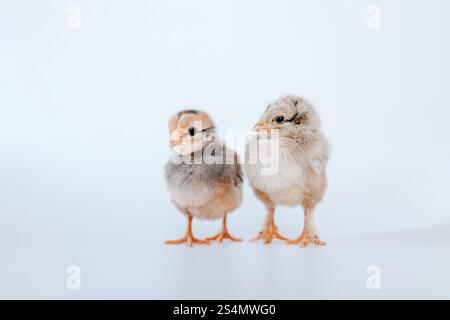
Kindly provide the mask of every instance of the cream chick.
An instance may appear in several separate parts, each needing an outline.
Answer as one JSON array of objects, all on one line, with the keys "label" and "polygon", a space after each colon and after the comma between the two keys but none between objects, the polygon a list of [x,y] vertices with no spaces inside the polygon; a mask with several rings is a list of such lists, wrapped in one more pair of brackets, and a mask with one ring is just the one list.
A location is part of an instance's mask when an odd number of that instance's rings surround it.
[{"label": "cream chick", "polygon": [[[170,146],[173,151],[173,156],[167,163],[165,167],[166,180],[171,197],[171,201],[187,218],[187,230],[185,236],[180,239],[166,242],[168,244],[179,244],[186,243],[191,247],[193,243],[206,244],[214,240],[221,242],[225,239],[240,241],[229,234],[227,226],[227,215],[239,207],[242,201],[242,178],[241,169],[237,155],[220,140],[213,122],[207,113],[196,110],[184,110],[171,117],[169,121]],[[208,220],[223,219],[222,230],[215,236],[202,240],[195,238],[192,233],[192,222],[193,218]]]},{"label": "cream chick", "polygon": [[[294,96],[284,96],[268,106],[259,122],[255,125],[254,130],[257,134],[251,137],[247,146],[245,170],[250,184],[256,195],[265,205],[267,212],[265,221],[262,230],[254,240],[261,240],[265,243],[269,243],[274,239],[284,240],[291,244],[299,244],[303,246],[310,244],[325,245],[319,238],[314,228],[313,221],[314,210],[323,197],[327,186],[326,173],[326,168],[328,157],[328,143],[320,128],[320,119],[315,109],[309,102],[302,98]],[[293,207],[301,205],[304,212],[304,226],[301,234],[296,240],[290,240],[279,234],[274,219],[275,208],[280,205]],[[260,156],[261,145],[268,141],[275,142],[276,148],[270,149],[271,157],[277,164],[276,171],[264,175],[264,166],[260,160],[254,163],[248,160]],[[257,148],[249,147],[256,144]]]}]

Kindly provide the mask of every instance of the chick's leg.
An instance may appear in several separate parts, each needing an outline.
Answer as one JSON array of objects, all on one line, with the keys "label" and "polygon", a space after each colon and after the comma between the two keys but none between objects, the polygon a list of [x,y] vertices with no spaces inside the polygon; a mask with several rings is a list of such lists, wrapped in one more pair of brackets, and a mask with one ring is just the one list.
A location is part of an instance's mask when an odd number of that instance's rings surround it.
[{"label": "chick's leg", "polygon": [[263,240],[264,243],[267,244],[271,243],[273,239],[277,239],[281,240],[288,241],[289,239],[283,236],[278,233],[278,228],[275,224],[274,219],[274,214],[275,208],[272,206],[267,206],[268,211],[267,214],[263,229],[256,237],[252,239],[252,241]]},{"label": "chick's leg", "polygon": [[192,233],[192,220],[193,218],[189,213],[187,214],[188,218],[188,223],[187,230],[185,236],[180,239],[176,240],[171,240],[164,242],[167,244],[181,244],[185,243],[190,247],[192,247],[192,244],[209,244],[209,240],[201,240],[194,237]]},{"label": "chick's leg", "polygon": [[304,217],[304,226],[302,234],[296,239],[288,241],[288,244],[300,244],[303,248],[310,244],[321,245],[326,245],[326,242],[320,240],[316,233],[314,229],[313,216],[313,208],[306,206],[304,208],[305,219]]},{"label": "chick's leg", "polygon": [[211,241],[216,241],[220,243],[225,239],[228,239],[232,241],[241,241],[243,240],[234,237],[229,234],[227,226],[227,214],[226,213],[223,219],[223,223],[221,231],[215,236],[206,239],[204,240]]},{"label": "chick's leg", "polygon": [[274,221],[274,216],[275,208],[274,204],[269,196],[265,193],[259,190],[255,189],[255,194],[264,204],[267,210],[266,218],[263,226],[263,230],[254,238],[250,240],[255,241],[262,239],[265,244],[271,243],[273,239],[286,240],[290,240],[283,236],[278,233],[278,229]]}]

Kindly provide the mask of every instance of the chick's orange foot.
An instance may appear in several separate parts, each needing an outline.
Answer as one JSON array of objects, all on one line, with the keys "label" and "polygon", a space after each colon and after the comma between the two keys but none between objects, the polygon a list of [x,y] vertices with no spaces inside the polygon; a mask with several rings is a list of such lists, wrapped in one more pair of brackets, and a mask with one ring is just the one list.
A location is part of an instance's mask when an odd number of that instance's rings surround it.
[{"label": "chick's orange foot", "polygon": [[204,240],[211,241],[216,241],[219,243],[221,243],[224,239],[228,239],[232,241],[236,241],[237,242],[242,241],[242,239],[239,239],[232,236],[231,235],[228,231],[227,224],[227,215],[225,215],[223,219],[223,223],[221,231],[215,236],[206,239]]},{"label": "chick's orange foot", "polygon": [[289,241],[289,239],[279,234],[278,229],[273,223],[266,228],[262,231],[254,238],[250,241],[254,241],[263,240],[263,244],[268,244],[272,242],[273,239],[276,239],[284,241]]},{"label": "chick's orange foot", "polygon": [[187,235],[182,238],[177,240],[169,240],[164,243],[166,244],[175,245],[187,243],[187,246],[192,247],[193,244],[210,244],[208,240],[207,239],[203,240],[195,238],[193,235]]},{"label": "chick's orange foot", "polygon": [[176,240],[170,240],[165,242],[166,244],[175,245],[182,244],[186,243],[190,248],[194,244],[209,244],[209,240],[201,240],[194,237],[192,231],[192,222],[193,218],[189,214],[187,221],[187,228],[185,236],[180,239]]},{"label": "chick's orange foot", "polygon": [[296,239],[288,241],[288,244],[299,244],[301,247],[305,247],[311,244],[315,245],[324,246],[326,245],[326,242],[320,240],[318,236],[313,233],[303,233],[301,236]]},{"label": "chick's orange foot", "polygon": [[225,239],[226,239],[237,242],[242,241],[242,239],[236,238],[232,236],[227,232],[229,231],[221,231],[215,236],[207,238],[204,240],[211,241],[215,241],[219,243],[220,243]]}]

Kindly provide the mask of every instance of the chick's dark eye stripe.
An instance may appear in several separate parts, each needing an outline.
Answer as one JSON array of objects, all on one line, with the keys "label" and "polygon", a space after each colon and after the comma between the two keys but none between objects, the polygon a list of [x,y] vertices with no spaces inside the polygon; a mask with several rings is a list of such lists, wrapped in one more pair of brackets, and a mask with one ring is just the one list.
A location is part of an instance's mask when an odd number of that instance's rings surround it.
[{"label": "chick's dark eye stripe", "polygon": [[297,113],[290,119],[286,119],[285,122],[293,122],[294,120],[298,115],[298,113]]},{"label": "chick's dark eye stripe", "polygon": [[[211,128],[207,128],[202,130],[199,130],[195,129],[197,130],[195,134],[199,133],[200,132],[206,132],[212,129],[214,129],[214,127],[209,127]],[[188,133],[189,135],[189,132]]]},{"label": "chick's dark eye stripe", "polygon": [[215,127],[211,127],[201,130],[201,132],[207,132],[207,131],[212,129]]},{"label": "chick's dark eye stripe", "polygon": [[214,127],[209,127],[211,128],[207,128],[200,131],[198,132],[203,132],[201,133],[207,132],[212,129],[214,129]]}]

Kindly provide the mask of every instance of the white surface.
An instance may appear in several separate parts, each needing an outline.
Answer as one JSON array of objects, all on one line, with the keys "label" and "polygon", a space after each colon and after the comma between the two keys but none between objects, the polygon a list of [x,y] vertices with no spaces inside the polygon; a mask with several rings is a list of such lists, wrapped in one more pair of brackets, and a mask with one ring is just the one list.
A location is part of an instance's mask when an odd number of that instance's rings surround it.
[{"label": "white surface", "polygon": [[[450,57],[450,3],[446,1],[230,1],[224,2],[198,1],[7,1],[0,12],[0,298],[450,298],[450,255],[449,147]],[[169,157],[167,118],[184,106],[208,110],[220,128],[248,129],[256,122],[267,103],[286,93],[304,95],[317,106],[332,147],[327,195],[317,211],[317,223],[322,238],[330,243],[327,248],[302,249],[280,245],[232,244],[194,249],[165,247],[161,242],[183,235],[186,221],[169,202],[161,168]],[[237,236],[248,238],[258,233],[264,214],[263,207],[246,187],[243,206],[230,217],[230,230]],[[300,233],[302,217],[300,209],[281,208],[276,217],[283,233],[293,238]],[[66,266],[76,264],[82,269],[82,290],[66,290]],[[382,272],[382,290],[373,291],[366,289],[367,265],[380,265]],[[367,8],[372,3],[381,8],[382,28],[377,32],[366,28]],[[66,29],[66,7],[75,4],[81,8],[81,30]],[[218,231],[219,222],[195,222],[194,229],[197,236],[210,236]]]},{"label": "white surface", "polygon": [[[185,247],[167,247],[161,243],[170,232],[157,236],[150,232],[135,232],[102,230],[94,233],[84,232],[47,233],[32,240],[24,237],[13,245],[2,246],[2,255],[5,259],[1,266],[2,298],[53,298],[76,299],[86,298],[167,299],[345,299],[382,299],[401,298],[448,299],[450,287],[448,253],[450,249],[450,225],[443,227],[412,231],[354,236],[325,237],[329,244],[323,248],[303,248],[276,243],[270,246],[248,243],[239,244],[229,243],[189,249]],[[66,267],[74,262],[81,267],[81,290],[72,292],[66,288]],[[369,265],[378,265],[381,271],[381,290],[369,290],[365,284],[368,278],[367,269]],[[235,234],[239,234],[239,228],[233,227]],[[210,235],[217,230],[212,230],[209,234],[197,233],[201,235]]]}]

